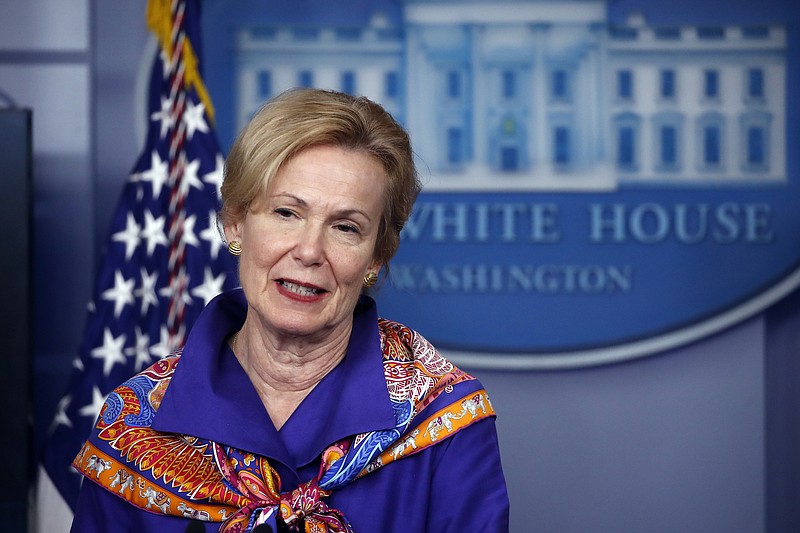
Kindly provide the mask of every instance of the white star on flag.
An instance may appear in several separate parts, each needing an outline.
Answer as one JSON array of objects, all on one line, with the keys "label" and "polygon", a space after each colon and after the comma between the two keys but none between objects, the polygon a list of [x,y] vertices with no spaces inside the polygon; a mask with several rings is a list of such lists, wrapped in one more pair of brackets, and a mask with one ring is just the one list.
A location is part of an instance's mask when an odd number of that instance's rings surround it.
[{"label": "white star on flag", "polygon": [[135,367],[137,372],[141,371],[141,369],[151,364],[152,360],[149,348],[149,336],[143,333],[140,327],[136,325],[135,332],[135,345],[125,350],[126,356],[135,355]]},{"label": "white star on flag", "polygon": [[160,195],[162,186],[168,181],[169,177],[168,169],[169,165],[167,161],[162,161],[157,151],[153,150],[151,154],[151,163],[150,168],[140,173],[139,176],[140,181],[150,182],[152,185],[153,193],[153,197],[156,198]]},{"label": "white star on flag", "polygon": [[51,424],[51,431],[55,426],[59,425],[63,425],[68,427],[72,427],[72,422],[69,418],[66,413],[67,408],[71,401],[71,395],[65,395],[58,403],[56,413],[53,420]]},{"label": "white star on flag", "polygon": [[208,173],[203,176],[203,181],[210,184],[213,184],[217,192],[218,199],[221,199],[221,187],[224,177],[224,159],[222,155],[218,153],[216,156],[216,165],[214,170]]},{"label": "white star on flag", "polygon": [[114,276],[114,287],[106,290],[102,294],[103,299],[114,302],[114,316],[118,319],[125,305],[132,305],[135,301],[133,293],[133,289],[135,284],[135,280],[126,280],[120,271],[116,270]]},{"label": "white star on flag", "polygon": [[107,377],[115,364],[125,364],[126,360],[122,350],[127,337],[123,334],[116,338],[107,327],[103,333],[103,345],[91,350],[91,356],[95,358],[103,360],[103,372]]},{"label": "white star on flag", "polygon": [[182,235],[184,242],[188,245],[198,247],[200,243],[197,237],[194,232],[194,227],[196,223],[197,217],[196,215],[192,215],[184,221],[183,228],[183,235]]},{"label": "white star on flag", "polygon": [[156,306],[158,305],[158,300],[155,289],[157,284],[158,272],[156,271],[149,275],[147,271],[144,267],[140,267],[141,281],[141,286],[133,293],[141,299],[141,315],[144,316],[151,305]]},{"label": "white star on flag", "polygon": [[200,238],[208,242],[210,249],[210,254],[213,259],[217,258],[220,249],[223,244],[220,233],[217,227],[217,214],[213,211],[209,211],[209,225],[199,233]]},{"label": "white star on flag", "polygon": [[151,354],[160,359],[169,355],[172,351],[169,339],[170,337],[169,332],[166,326],[161,326],[159,342],[150,346],[150,350]]},{"label": "white star on flag", "polygon": [[225,281],[226,274],[222,273],[215,277],[209,268],[205,268],[204,273],[204,278],[203,283],[192,290],[192,295],[199,298],[203,298],[205,306],[216,296],[221,292]]},{"label": "white star on flag", "polygon": [[164,139],[166,135],[174,125],[174,120],[171,113],[172,101],[168,98],[161,96],[161,109],[157,112],[151,113],[151,119],[154,121],[161,121],[160,134],[160,138]]},{"label": "white star on flag", "polygon": [[169,242],[164,231],[165,217],[161,217],[155,218],[149,210],[144,212],[145,220],[144,227],[140,235],[147,241],[147,252],[148,256],[152,256],[156,246],[159,245],[167,246]]},{"label": "white star on flag", "polygon": [[190,284],[190,279],[183,268],[177,275],[177,279],[176,288],[174,289],[172,285],[166,285],[161,289],[159,291],[159,295],[165,298],[178,300],[187,305],[192,305],[192,298],[187,291]]},{"label": "white star on flag", "polygon": [[79,409],[79,415],[89,417],[93,420],[98,416],[105,402],[105,398],[102,394],[97,386],[94,386],[92,390],[92,402]]},{"label": "white star on flag", "polygon": [[112,240],[116,242],[123,242],[125,245],[125,259],[128,260],[132,257],[135,250],[141,241],[140,235],[141,229],[135,220],[132,213],[128,212],[126,219],[126,228],[122,231],[116,233],[112,236]]},{"label": "white star on flag", "polygon": [[197,130],[203,133],[208,133],[208,126],[204,118],[205,106],[202,102],[195,105],[191,101],[187,101],[186,109],[183,115],[183,121],[186,126],[187,137],[190,141]]},{"label": "white star on flag", "polygon": [[162,65],[162,77],[168,79],[170,74],[173,69],[173,64],[170,55],[164,50],[160,48],[159,54],[160,62]]},{"label": "white star on flag", "polygon": [[200,164],[200,159],[195,159],[187,164],[184,170],[183,176],[179,186],[179,190],[182,195],[187,195],[191,186],[201,191],[204,187],[198,176],[198,172]]}]

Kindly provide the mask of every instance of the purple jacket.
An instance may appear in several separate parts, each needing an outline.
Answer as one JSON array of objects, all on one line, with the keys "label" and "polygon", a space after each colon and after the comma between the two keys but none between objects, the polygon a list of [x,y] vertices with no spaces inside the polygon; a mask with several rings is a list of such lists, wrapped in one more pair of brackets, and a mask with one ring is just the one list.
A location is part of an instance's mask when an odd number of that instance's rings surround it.
[{"label": "purple jacket", "polygon": [[[179,365],[152,424],[153,429],[202,437],[267,457],[280,476],[284,492],[317,475],[320,454],[328,445],[347,436],[395,425],[383,370],[375,302],[363,297],[356,310],[347,357],[316,386],[279,431],[275,429],[255,389],[224,340],[243,323],[247,306],[240,290],[218,296],[203,312],[190,333]],[[325,502],[345,514],[356,533],[387,532],[507,532],[509,506],[493,418],[487,417],[438,444],[393,463],[334,492]],[[143,511],[86,479],[82,486],[72,532],[144,532],[185,533],[190,520]],[[218,531],[218,522],[193,526],[189,531]]]}]

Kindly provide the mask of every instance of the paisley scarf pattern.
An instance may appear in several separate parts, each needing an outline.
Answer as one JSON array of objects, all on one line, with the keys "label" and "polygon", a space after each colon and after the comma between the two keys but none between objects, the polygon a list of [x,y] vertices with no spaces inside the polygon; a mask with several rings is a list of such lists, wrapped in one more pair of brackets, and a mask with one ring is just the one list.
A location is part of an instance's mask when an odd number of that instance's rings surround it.
[{"label": "paisley scarf pattern", "polygon": [[264,522],[276,525],[278,530],[316,533],[353,531],[345,516],[325,503],[325,498],[334,491],[397,460],[417,453],[444,440],[477,421],[495,414],[484,389],[475,386],[478,382],[445,359],[419,334],[396,322],[378,320],[385,378],[394,415],[395,427],[351,436],[328,446],[321,455],[318,475],[291,491],[281,492],[281,478],[265,457],[201,438],[153,430],[150,426],[181,357],[179,353],[161,360],[117,388],[108,396],[96,424],[96,434],[84,445],[73,464],[83,475],[144,510],[212,522],[221,522],[220,531],[227,533],[247,532]]}]

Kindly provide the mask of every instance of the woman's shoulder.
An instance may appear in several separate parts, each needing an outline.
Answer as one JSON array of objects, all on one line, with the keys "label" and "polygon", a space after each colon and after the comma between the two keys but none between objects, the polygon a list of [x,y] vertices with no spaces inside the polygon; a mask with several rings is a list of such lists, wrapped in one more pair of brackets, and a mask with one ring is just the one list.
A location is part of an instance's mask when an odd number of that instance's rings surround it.
[{"label": "woman's shoulder", "polygon": [[423,335],[400,323],[385,319],[378,319],[385,374],[389,391],[393,401],[403,401],[409,399],[417,403],[418,408],[425,407],[443,392],[448,396],[457,391],[467,396],[484,388],[476,378],[459,368],[451,361],[437,350]]},{"label": "woman's shoulder", "polygon": [[[74,460],[72,465],[86,476],[90,475],[100,466],[105,466],[104,470],[110,469],[112,464],[122,468],[129,462],[135,463],[139,456],[131,456],[131,451],[147,452],[138,444],[144,441],[151,441],[162,434],[151,428],[153,420],[180,359],[180,352],[156,361],[156,362],[124,382],[109,393],[93,427],[91,434]],[[93,479],[99,480],[102,472],[98,471]]]},{"label": "woman's shoulder", "polygon": [[384,362],[393,362],[397,364],[419,365],[429,370],[434,374],[443,374],[457,370],[454,364],[444,356],[420,333],[396,321],[380,318],[378,323]]},{"label": "woman's shoulder", "polygon": [[113,398],[124,403],[137,405],[143,409],[157,411],[164,394],[181,359],[181,350],[157,361],[147,368],[127,380],[117,387],[109,396],[106,403],[106,411],[111,407],[108,400]]},{"label": "woman's shoulder", "polygon": [[109,393],[96,421],[93,433],[102,435],[111,431],[115,433],[121,430],[121,426],[149,427],[158,409],[181,358],[181,352],[179,351],[157,361],[119,385]]}]

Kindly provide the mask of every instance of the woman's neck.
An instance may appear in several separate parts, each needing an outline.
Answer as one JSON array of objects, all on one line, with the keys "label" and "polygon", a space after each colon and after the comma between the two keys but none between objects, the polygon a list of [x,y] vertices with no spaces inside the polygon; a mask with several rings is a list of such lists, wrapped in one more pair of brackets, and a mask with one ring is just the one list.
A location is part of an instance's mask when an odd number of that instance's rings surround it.
[{"label": "woman's neck", "polygon": [[230,342],[232,350],[256,389],[276,429],[280,429],[303,400],[324,377],[344,358],[349,340],[351,328],[351,324],[320,342],[310,342],[305,338],[282,337],[274,336],[246,322],[241,330],[233,335]]}]

